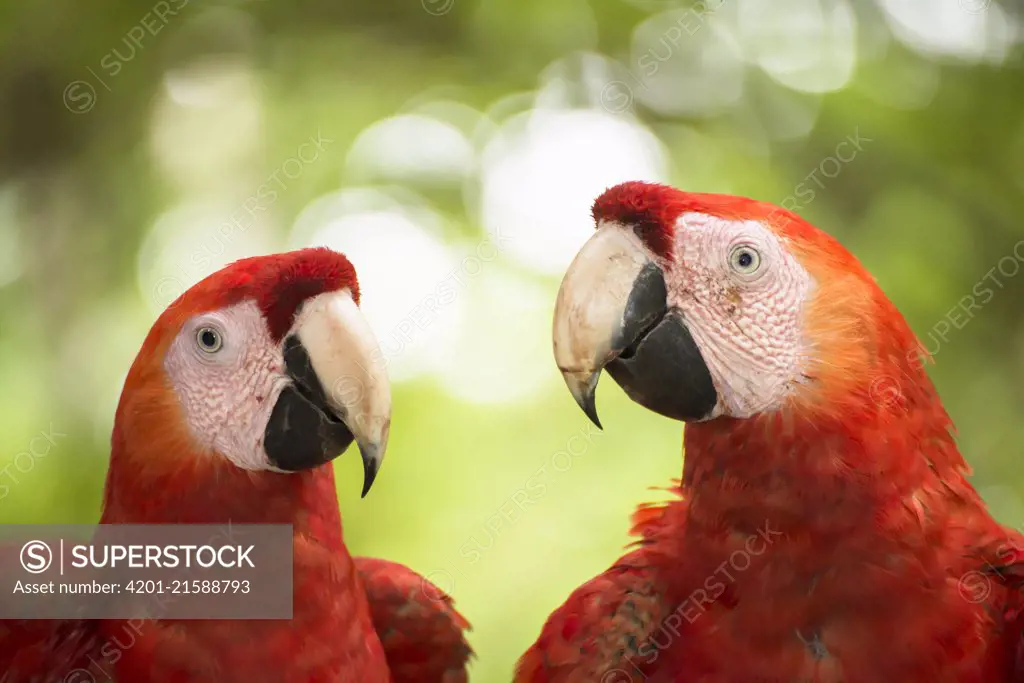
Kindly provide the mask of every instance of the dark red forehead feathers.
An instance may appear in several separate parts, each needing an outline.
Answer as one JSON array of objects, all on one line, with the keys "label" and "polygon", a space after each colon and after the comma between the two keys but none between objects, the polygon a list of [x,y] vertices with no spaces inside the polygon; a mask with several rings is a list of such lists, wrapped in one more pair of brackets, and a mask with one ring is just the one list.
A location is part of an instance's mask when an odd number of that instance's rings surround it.
[{"label": "dark red forehead feathers", "polygon": [[611,187],[598,197],[591,210],[595,222],[610,221],[632,227],[654,253],[670,260],[673,256],[672,243],[675,223],[681,213],[688,208],[687,194],[669,186],[638,181],[630,181]]},{"label": "dark red forehead feathers", "polygon": [[685,192],[669,186],[639,181],[629,181],[610,188],[595,200],[592,210],[595,221],[612,221],[632,227],[654,253],[668,260],[673,260],[672,244],[678,219],[683,213],[692,212],[715,216],[731,220],[760,220],[769,224],[799,222],[798,217],[783,209],[771,204],[733,195]]},{"label": "dark red forehead feathers", "polygon": [[292,325],[295,314],[305,300],[325,292],[349,288],[355,301],[359,302],[359,293],[354,268],[345,256],[326,248],[320,247],[285,253],[274,257],[256,277],[257,294],[256,298],[265,316],[272,338],[276,340],[282,339]]},{"label": "dark red forehead feathers", "polygon": [[252,257],[234,262],[196,285],[181,298],[183,302],[191,298],[194,305],[186,308],[214,308],[230,305],[248,299],[254,300],[262,311],[272,337],[279,342],[292,326],[295,315],[305,300],[323,293],[348,288],[358,304],[359,292],[354,268],[344,255],[324,247],[318,247],[264,256]]}]

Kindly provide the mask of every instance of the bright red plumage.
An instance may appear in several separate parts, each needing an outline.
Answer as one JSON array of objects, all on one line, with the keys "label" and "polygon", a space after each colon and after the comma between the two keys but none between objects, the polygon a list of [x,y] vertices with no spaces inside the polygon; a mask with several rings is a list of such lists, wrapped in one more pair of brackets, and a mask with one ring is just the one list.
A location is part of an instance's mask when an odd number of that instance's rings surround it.
[{"label": "bright red plumage", "polygon": [[464,665],[472,652],[461,634],[470,625],[454,608],[452,599],[423,577],[402,565],[375,558],[357,558],[356,563],[366,592],[369,597],[372,620],[385,651],[393,683],[466,683],[469,678]]},{"label": "bright red plumage", "polygon": [[[462,633],[468,626],[446,597],[426,601],[408,587],[440,596],[440,592],[408,568],[381,560],[352,559],[344,543],[333,470],[329,464],[291,473],[241,469],[217,453],[201,452],[183,420],[178,397],[169,388],[164,362],[169,346],[184,322],[193,316],[248,300],[256,302],[274,343],[282,341],[303,301],[319,294],[347,288],[358,302],[358,287],[353,267],[343,255],[326,249],[309,249],[239,261],[199,282],[168,307],[154,325],[128,375],[115,420],[102,523],[292,524],[294,533],[293,618],[289,620],[182,621],[168,619],[144,622],[140,628],[123,621],[3,622],[0,626],[0,680],[13,683],[83,683],[108,680],[157,683],[257,682],[276,683],[403,683],[417,669],[422,683],[460,683],[470,652]],[[425,658],[422,651],[428,643],[438,648]]]},{"label": "bright red plumage", "polygon": [[687,424],[684,433],[684,468],[675,501],[641,508],[634,517],[638,546],[608,571],[576,590],[547,621],[537,642],[521,657],[516,683],[876,683],[1011,683],[1024,680],[1020,586],[1024,537],[995,523],[967,478],[969,471],[954,442],[953,426],[923,368],[922,348],[902,317],[855,258],[832,239],[787,210],[742,198],[684,193],[661,186],[633,182],[608,191],[595,203],[595,218],[640,225],[653,252],[674,234],[676,220],[685,210],[731,219],[757,220],[772,227],[821,287],[805,314],[805,332],[818,356],[809,365],[807,381],[783,409],[744,419],[725,417]]}]

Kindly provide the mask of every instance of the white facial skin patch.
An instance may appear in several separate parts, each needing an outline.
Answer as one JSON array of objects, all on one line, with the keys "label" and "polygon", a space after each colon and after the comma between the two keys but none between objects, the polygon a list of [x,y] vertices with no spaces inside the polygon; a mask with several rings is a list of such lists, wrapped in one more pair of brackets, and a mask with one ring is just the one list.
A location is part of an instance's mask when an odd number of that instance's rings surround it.
[{"label": "white facial skin patch", "polygon": [[245,301],[224,309],[199,315],[186,322],[169,348],[164,365],[165,370],[180,400],[188,427],[200,447],[221,454],[241,469],[280,471],[270,464],[263,443],[266,426],[280,393],[292,381],[285,375],[281,345],[274,342],[267,329],[262,313],[253,301]]},{"label": "white facial skin patch", "polygon": [[815,286],[814,280],[774,233],[757,221],[728,220],[698,213],[686,213],[677,220],[674,243],[675,261],[665,272],[669,306],[682,310],[686,324],[710,371],[719,397],[717,406],[709,417],[725,416],[744,418],[778,408],[796,384],[803,381],[802,369],[805,353],[803,335],[803,308]]}]

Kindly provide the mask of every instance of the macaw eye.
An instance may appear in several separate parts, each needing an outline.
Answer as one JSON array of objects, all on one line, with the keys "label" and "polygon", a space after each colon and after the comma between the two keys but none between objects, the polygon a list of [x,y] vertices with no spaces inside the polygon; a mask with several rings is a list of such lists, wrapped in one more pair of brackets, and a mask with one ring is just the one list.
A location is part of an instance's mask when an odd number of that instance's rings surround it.
[{"label": "macaw eye", "polygon": [[222,337],[219,331],[211,327],[206,326],[199,328],[196,332],[196,341],[200,349],[207,353],[215,353],[221,349],[223,345]]},{"label": "macaw eye", "polygon": [[729,262],[733,270],[743,275],[750,275],[754,273],[759,269],[761,262],[761,258],[759,252],[750,246],[743,245],[735,247],[731,252]]}]

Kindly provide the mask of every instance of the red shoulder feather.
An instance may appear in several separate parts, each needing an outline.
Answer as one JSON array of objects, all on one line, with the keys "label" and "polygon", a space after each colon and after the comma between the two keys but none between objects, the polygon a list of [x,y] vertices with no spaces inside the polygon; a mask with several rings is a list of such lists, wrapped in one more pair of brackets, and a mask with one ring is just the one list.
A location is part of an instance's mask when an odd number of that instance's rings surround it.
[{"label": "red shoulder feather", "polygon": [[471,626],[455,609],[451,598],[423,577],[403,565],[379,559],[360,557],[355,560],[367,597],[375,630],[384,648],[393,683],[465,683],[468,679],[466,667],[472,652],[463,634]]}]

